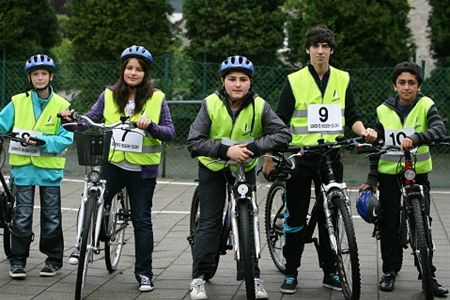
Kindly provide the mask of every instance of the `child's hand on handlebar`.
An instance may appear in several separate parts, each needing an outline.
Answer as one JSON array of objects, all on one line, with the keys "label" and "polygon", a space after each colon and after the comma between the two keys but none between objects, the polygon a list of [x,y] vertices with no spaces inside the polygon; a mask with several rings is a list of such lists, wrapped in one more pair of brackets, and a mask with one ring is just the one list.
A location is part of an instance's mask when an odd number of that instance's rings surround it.
[{"label": "child's hand on handlebar", "polygon": [[152,122],[152,120],[145,117],[141,117],[136,123],[136,127],[140,129],[144,129],[143,130],[147,129]]},{"label": "child's hand on handlebar", "polygon": [[414,143],[412,139],[408,137],[405,137],[402,142],[400,146],[401,151],[413,149],[411,148],[414,148]]},{"label": "child's hand on handlebar", "polygon": [[58,116],[58,117],[60,116],[65,120],[71,122],[73,121],[73,117],[72,119],[73,113],[75,112],[73,109],[69,111],[64,111],[59,113]]},{"label": "child's hand on handlebar", "polygon": [[232,146],[228,148],[227,155],[227,157],[239,163],[242,163],[249,158],[254,155],[248,148],[247,150],[246,144],[238,144]]},{"label": "child's hand on handlebar", "polygon": [[376,140],[378,136],[377,131],[371,128],[366,128],[359,134],[363,137],[364,137],[367,142],[372,142],[376,141]]},{"label": "child's hand on handlebar", "polygon": [[262,169],[262,173],[267,180],[269,175],[275,168],[276,163],[274,162],[272,157],[264,157],[264,163]]}]

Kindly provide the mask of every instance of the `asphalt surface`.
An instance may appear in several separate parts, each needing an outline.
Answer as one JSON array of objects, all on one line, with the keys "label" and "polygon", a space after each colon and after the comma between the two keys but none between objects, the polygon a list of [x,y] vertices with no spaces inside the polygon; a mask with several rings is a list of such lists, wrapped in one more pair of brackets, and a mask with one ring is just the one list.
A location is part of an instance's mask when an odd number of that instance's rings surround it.
[{"label": "asphalt surface", "polygon": [[[106,270],[103,252],[95,256],[95,261],[89,267],[85,299],[190,299],[188,290],[191,279],[191,252],[186,238],[188,234],[190,201],[195,186],[195,182],[177,182],[159,179],[154,197],[153,216],[155,247],[153,258],[153,266],[155,290],[148,293],[140,293],[133,274],[134,256],[134,244],[131,225],[127,233],[127,242],[117,271],[111,274]],[[76,216],[82,190],[82,181],[77,179],[65,179],[62,186],[63,225],[65,241],[65,259],[61,274],[50,278],[39,277],[39,271],[43,266],[45,258],[39,251],[39,199],[36,200],[33,231],[37,234],[31,246],[30,256],[26,265],[27,277],[23,280],[12,280],[8,274],[9,262],[1,250],[0,255],[0,299],[74,299],[77,266],[68,265],[68,257],[74,248]],[[356,210],[353,206],[354,223],[356,230],[362,278],[362,292],[361,299],[423,299],[421,284],[417,279],[417,272],[409,249],[404,250],[404,258],[403,267],[397,278],[395,292],[380,292],[377,287],[381,272],[381,262],[378,241],[371,237],[372,227],[356,216]],[[260,262],[261,276],[271,299],[344,299],[341,292],[332,291],[322,287],[322,272],[318,265],[317,255],[312,244],[306,246],[301,266],[299,270],[299,284],[296,295],[282,295],[279,291],[279,287],[285,277],[277,271],[271,260],[265,240],[264,227],[261,218],[261,239],[263,250]],[[434,262],[438,269],[437,276],[442,285],[450,288],[450,211],[449,190],[435,190],[432,197],[433,236],[436,248]],[[244,283],[236,280],[236,264],[230,251],[226,256],[222,256],[216,276],[205,286],[210,299],[246,299]],[[258,188],[258,200],[262,212],[265,203],[265,195],[269,186],[264,182]],[[350,189],[350,194],[354,207],[355,191]]]}]

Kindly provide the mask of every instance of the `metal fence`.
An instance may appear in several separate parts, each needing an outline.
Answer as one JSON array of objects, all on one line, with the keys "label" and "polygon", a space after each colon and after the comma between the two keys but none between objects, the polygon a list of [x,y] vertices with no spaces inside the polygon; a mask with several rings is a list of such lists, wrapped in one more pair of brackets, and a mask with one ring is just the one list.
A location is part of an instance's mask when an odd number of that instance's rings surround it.
[{"label": "metal fence", "polygon": [[[202,99],[220,87],[220,79],[217,70],[219,65],[215,63],[192,61],[179,54],[168,54],[155,57],[151,72],[155,86],[165,92],[177,133],[176,139],[164,145],[164,151],[162,167],[162,177],[192,179],[196,178],[197,162],[189,156],[185,143],[190,125],[197,113]],[[82,112],[86,112],[96,100],[98,95],[106,86],[115,82],[119,76],[119,62],[91,62],[81,63],[65,62],[58,65],[54,83],[56,91],[71,101],[74,108]],[[369,126],[373,126],[376,118],[375,108],[386,98],[393,94],[391,79],[392,68],[372,68],[368,69],[349,69],[356,98],[356,102],[363,121]],[[256,66],[253,84],[253,89],[275,107],[287,75],[296,69],[285,67]],[[442,116],[446,122],[450,111],[450,67],[433,70],[430,78],[426,79],[421,90],[436,102]],[[29,87],[23,71],[24,62],[0,61],[1,108],[7,103],[12,95],[25,90]],[[433,186],[450,187],[450,154],[450,149],[443,147],[433,149],[435,171],[431,175]],[[347,181],[357,184],[365,178],[368,169],[367,162],[363,157],[347,153],[344,157]]]}]

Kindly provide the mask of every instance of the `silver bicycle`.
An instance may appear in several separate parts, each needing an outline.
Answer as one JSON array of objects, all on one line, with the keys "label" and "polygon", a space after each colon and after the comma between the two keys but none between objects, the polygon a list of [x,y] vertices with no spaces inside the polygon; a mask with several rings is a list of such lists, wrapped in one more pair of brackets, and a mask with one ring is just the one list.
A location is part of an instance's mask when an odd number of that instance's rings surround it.
[{"label": "silver bicycle", "polygon": [[104,209],[105,204],[104,199],[106,180],[101,178],[100,167],[108,162],[109,153],[112,137],[112,128],[120,128],[126,134],[130,132],[142,133],[135,128],[135,124],[124,121],[110,125],[94,122],[89,117],[74,113],[72,117],[76,122],[63,124],[65,127],[69,126],[86,127],[99,129],[94,132],[90,130],[76,131],[74,136],[77,147],[78,161],[80,165],[85,166],[85,173],[83,193],[81,198],[77,221],[77,234],[75,247],[79,250],[78,268],[75,295],[75,299],[82,299],[89,265],[94,262],[94,254],[100,254],[100,242],[104,241],[105,261],[106,267],[110,273],[116,271],[125,242],[125,231],[131,219],[131,213],[128,194],[124,187],[112,200],[110,208]]}]

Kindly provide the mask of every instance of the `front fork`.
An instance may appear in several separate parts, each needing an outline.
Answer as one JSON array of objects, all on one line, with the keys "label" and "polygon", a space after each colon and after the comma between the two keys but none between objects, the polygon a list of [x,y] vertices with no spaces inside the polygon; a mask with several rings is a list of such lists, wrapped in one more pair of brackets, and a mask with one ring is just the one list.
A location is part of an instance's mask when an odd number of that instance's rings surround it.
[{"label": "front fork", "polygon": [[231,217],[232,233],[233,245],[235,253],[235,258],[240,261],[240,254],[238,224],[238,217],[236,209],[237,207],[237,201],[250,201],[252,209],[252,215],[253,231],[255,251],[256,256],[259,260],[261,252],[260,240],[259,227],[259,209],[257,205],[256,192],[252,185],[247,185],[251,193],[251,197],[246,196],[245,193],[239,195],[239,198],[234,197],[233,193],[231,193]]},{"label": "front fork", "polygon": [[332,215],[330,207],[333,205],[332,200],[336,198],[340,198],[344,197],[347,203],[346,207],[350,207],[349,202],[350,201],[346,191],[347,188],[346,183],[338,183],[334,182],[326,185],[322,185],[321,190],[323,199],[323,206],[325,217],[325,224],[329,235],[330,243],[331,248],[335,255],[338,255],[338,250],[337,243],[334,226],[332,220]]}]

